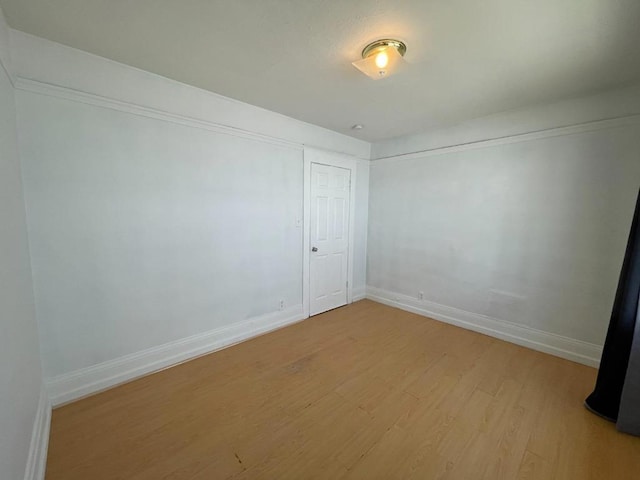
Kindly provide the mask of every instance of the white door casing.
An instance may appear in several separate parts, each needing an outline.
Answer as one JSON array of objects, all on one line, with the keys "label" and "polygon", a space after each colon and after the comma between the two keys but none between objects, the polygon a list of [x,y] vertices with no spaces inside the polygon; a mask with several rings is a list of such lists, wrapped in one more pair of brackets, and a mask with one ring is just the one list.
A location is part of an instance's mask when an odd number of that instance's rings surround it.
[{"label": "white door casing", "polygon": [[[356,159],[347,155],[305,147],[304,154],[304,212],[303,305],[305,316],[314,315],[352,302],[354,226],[355,204]],[[319,249],[316,253],[311,251],[314,246]]]},{"label": "white door casing", "polygon": [[311,163],[311,207],[310,218],[311,222],[310,237],[311,252],[310,257],[310,314],[314,315],[347,304],[347,284],[349,249],[350,170],[333,166]]}]

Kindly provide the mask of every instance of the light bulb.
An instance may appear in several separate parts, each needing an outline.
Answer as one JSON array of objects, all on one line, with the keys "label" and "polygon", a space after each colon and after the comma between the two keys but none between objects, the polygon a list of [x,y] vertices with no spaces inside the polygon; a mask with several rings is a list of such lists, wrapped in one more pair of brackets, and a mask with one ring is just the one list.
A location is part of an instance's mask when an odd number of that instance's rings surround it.
[{"label": "light bulb", "polygon": [[375,63],[377,67],[381,69],[386,67],[388,65],[389,59],[388,55],[385,50],[377,54],[375,59]]},{"label": "light bulb", "polygon": [[389,39],[379,40],[368,45],[364,48],[361,54],[362,59],[352,63],[354,67],[374,80],[386,78],[396,73],[403,63],[403,56],[406,51],[406,45],[400,41]]}]

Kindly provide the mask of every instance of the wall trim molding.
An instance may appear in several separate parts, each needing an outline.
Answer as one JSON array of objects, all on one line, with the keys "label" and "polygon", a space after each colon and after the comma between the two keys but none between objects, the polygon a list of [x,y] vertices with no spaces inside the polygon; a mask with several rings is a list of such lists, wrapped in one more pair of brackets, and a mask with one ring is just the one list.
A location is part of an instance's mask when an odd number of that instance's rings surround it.
[{"label": "wall trim molding", "polygon": [[51,407],[45,386],[42,384],[39,401],[34,422],[28,457],[25,472],[24,480],[44,480],[45,476],[46,462],[48,449],[51,418]]},{"label": "wall trim molding", "polygon": [[443,322],[481,333],[529,348],[593,367],[598,367],[602,352],[602,346],[539,330],[483,315],[466,311],[424,300],[419,300],[409,296],[384,290],[367,285],[366,295],[368,299]]},{"label": "wall trim molding", "polygon": [[439,147],[401,154],[371,159],[371,166],[381,165],[387,163],[428,157],[472,150],[487,148],[503,145],[525,142],[546,138],[578,134],[632,125],[640,123],[640,113],[619,117],[586,122],[567,126],[556,127],[529,132],[522,133],[446,146]]},{"label": "wall trim molding", "polygon": [[266,314],[236,323],[111,360],[92,366],[54,377],[46,381],[47,392],[52,405],[59,406],[177,364],[233,345],[306,319],[303,313],[302,304],[285,310]]},{"label": "wall trim molding", "polygon": [[302,150],[304,145],[284,139],[189,116],[178,114],[168,111],[145,106],[130,102],[85,92],[71,88],[60,86],[18,76],[14,82],[15,89],[36,94],[62,99],[93,106],[109,109],[184,126],[247,139],[298,150]]},{"label": "wall trim molding", "polygon": [[353,289],[353,294],[352,298],[353,302],[355,302],[367,298],[366,293],[366,287],[359,287]]}]

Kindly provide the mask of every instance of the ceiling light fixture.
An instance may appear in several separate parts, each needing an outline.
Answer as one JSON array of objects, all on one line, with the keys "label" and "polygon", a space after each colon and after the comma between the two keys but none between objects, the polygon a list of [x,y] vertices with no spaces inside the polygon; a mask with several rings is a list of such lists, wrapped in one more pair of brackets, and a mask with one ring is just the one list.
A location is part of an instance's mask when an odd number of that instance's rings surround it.
[{"label": "ceiling light fixture", "polygon": [[401,64],[404,63],[403,57],[407,49],[405,44],[401,41],[393,39],[382,39],[374,42],[366,46],[362,52],[362,59],[352,63],[355,67],[368,76],[375,80],[387,77],[394,73]]}]

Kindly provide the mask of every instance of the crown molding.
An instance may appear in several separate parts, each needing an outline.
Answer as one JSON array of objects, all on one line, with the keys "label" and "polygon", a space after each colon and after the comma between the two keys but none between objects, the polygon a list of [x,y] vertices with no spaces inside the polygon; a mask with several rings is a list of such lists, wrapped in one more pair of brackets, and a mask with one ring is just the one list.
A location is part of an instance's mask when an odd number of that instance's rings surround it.
[{"label": "crown molding", "polygon": [[129,102],[68,88],[18,76],[15,78],[14,85],[17,90],[68,100],[79,103],[118,111],[180,125],[214,132],[298,150],[302,150],[305,145],[284,139],[254,132],[189,116],[182,115]]},{"label": "crown molding", "polygon": [[392,162],[422,158],[459,152],[493,147],[498,146],[531,141],[546,138],[578,134],[633,125],[640,123],[640,114],[624,116],[581,123],[572,125],[552,128],[494,138],[423,150],[402,154],[383,157],[371,160],[371,165],[374,166]]}]

